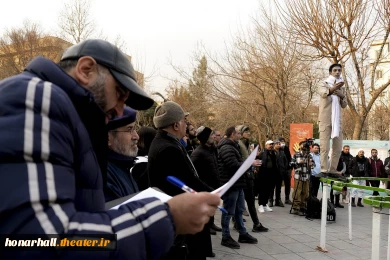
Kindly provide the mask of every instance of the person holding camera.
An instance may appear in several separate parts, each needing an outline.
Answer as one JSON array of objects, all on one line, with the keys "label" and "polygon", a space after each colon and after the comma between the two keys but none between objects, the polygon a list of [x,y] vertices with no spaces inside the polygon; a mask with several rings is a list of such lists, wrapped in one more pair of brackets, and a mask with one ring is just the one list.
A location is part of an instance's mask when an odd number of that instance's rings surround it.
[{"label": "person holding camera", "polygon": [[293,214],[301,216],[304,216],[307,208],[306,201],[309,196],[310,172],[311,168],[315,167],[312,156],[309,152],[310,148],[310,145],[307,140],[299,142],[299,150],[294,154],[292,158],[291,163],[294,169],[294,185],[292,213]]},{"label": "person holding camera", "polygon": [[[337,173],[337,167],[339,159],[339,154],[342,147],[342,141],[343,139],[341,125],[342,127],[342,111],[340,110],[347,106],[347,101],[345,93],[344,81],[341,75],[342,71],[342,66],[339,64],[332,64],[329,68],[329,76],[325,81],[323,85],[319,87],[318,91],[320,96],[319,109],[319,119],[320,145],[321,149],[320,154],[321,173]],[[330,149],[330,140],[332,140],[332,154],[329,167],[328,166],[328,157]]]}]

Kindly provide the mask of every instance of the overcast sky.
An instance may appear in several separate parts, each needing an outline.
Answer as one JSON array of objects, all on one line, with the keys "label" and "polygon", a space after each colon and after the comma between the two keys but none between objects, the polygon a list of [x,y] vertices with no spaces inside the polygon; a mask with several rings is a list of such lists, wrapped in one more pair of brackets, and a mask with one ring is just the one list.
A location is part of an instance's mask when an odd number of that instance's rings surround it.
[{"label": "overcast sky", "polygon": [[[118,34],[126,43],[126,52],[133,57],[133,62],[136,67],[141,67],[146,76],[155,71],[154,76],[147,84],[151,91],[164,91],[168,84],[167,78],[173,78],[178,77],[169,64],[169,60],[191,72],[191,57],[199,43],[203,43],[207,49],[214,52],[223,51],[225,43],[230,43],[232,35],[236,33],[239,27],[247,27],[258,8],[259,0],[199,0],[195,1],[183,0],[95,0],[91,0],[91,12],[98,28],[102,30],[104,34],[113,40]],[[27,19],[40,24],[46,32],[57,31],[57,16],[66,1],[62,0],[11,0],[2,2],[2,11],[0,17],[0,33],[4,33],[4,29],[19,26]]]}]

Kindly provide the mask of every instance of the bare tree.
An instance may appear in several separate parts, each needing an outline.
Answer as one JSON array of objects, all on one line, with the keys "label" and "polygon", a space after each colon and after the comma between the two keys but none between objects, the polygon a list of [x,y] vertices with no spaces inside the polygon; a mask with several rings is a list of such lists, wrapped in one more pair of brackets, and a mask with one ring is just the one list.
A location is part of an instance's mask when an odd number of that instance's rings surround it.
[{"label": "bare tree", "polygon": [[60,31],[60,36],[64,39],[69,41],[73,43],[77,43],[82,41],[92,36],[96,32],[96,27],[94,21],[92,20],[90,11],[91,9],[90,0],[73,0],[70,2],[65,3],[59,15],[58,24]]},{"label": "bare tree", "polygon": [[56,62],[59,61],[61,55],[64,49],[68,47],[68,44],[59,38],[52,37],[44,33],[40,26],[27,20],[23,24],[21,27],[17,27],[6,30],[0,39],[0,79],[15,75],[23,71],[23,70],[32,59],[39,55],[43,56]]},{"label": "bare tree", "polygon": [[[314,60],[325,59],[332,63],[341,63],[344,67],[343,76],[345,80],[347,99],[351,115],[354,121],[353,139],[360,139],[368,115],[378,97],[390,84],[390,80],[379,86],[375,86],[375,73],[383,55],[384,48],[387,44],[390,31],[390,20],[389,16],[390,10],[389,0],[346,0],[342,1],[330,0],[308,0],[285,1],[285,6],[278,1],[274,0],[280,19],[284,24],[285,30],[291,32],[298,44],[305,46],[315,51],[306,57]],[[379,52],[375,60],[370,60],[368,53],[373,40],[379,40]]]},{"label": "bare tree", "polygon": [[259,138],[272,138],[282,135],[287,137],[289,130],[289,124],[293,122],[313,122],[313,117],[308,112],[312,107],[313,97],[318,85],[318,75],[320,71],[315,67],[315,63],[302,60],[301,55],[306,50],[296,43],[292,35],[282,29],[273,17],[264,9],[260,13],[258,18],[254,20],[254,29],[243,31],[236,37],[234,46],[222,57],[213,58],[208,56],[213,65],[210,74],[214,74],[214,93],[219,99],[224,100],[232,105],[241,107],[243,118],[238,118],[242,123],[246,123],[258,130],[257,134]]}]

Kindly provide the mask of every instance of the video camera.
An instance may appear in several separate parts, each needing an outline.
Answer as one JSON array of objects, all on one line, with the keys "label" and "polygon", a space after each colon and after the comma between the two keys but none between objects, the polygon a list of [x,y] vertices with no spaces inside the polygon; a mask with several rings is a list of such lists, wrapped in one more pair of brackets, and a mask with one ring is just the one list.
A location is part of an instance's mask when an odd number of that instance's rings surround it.
[{"label": "video camera", "polygon": [[304,145],[302,147],[302,151],[305,152],[310,152],[310,148],[313,144],[315,139],[313,138],[305,138],[305,140],[301,142],[300,141],[300,145]]}]

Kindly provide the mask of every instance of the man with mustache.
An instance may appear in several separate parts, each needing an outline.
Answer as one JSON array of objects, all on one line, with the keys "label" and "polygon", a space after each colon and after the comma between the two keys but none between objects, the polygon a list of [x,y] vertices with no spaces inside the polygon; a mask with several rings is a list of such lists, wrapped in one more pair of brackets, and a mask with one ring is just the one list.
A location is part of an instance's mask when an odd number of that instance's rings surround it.
[{"label": "man with mustache", "polygon": [[109,121],[107,125],[108,131],[108,157],[107,180],[107,188],[105,191],[105,195],[106,201],[110,201],[135,193],[139,191],[137,184],[130,173],[130,169],[134,166],[138,150],[137,144],[139,139],[136,129],[136,111],[128,107],[125,106],[123,116]]},{"label": "man with mustache", "polygon": [[177,195],[164,203],[155,198],[148,198],[124,204],[117,210],[105,211],[105,201],[103,189],[106,183],[108,134],[106,127],[107,121],[117,116],[122,116],[125,103],[134,109],[143,110],[150,108],[154,102],[136,83],[135,72],[127,56],[112,44],[103,40],[86,40],[67,49],[58,65],[51,61],[42,57],[34,58],[20,74],[0,81],[0,189],[4,195],[0,201],[0,234],[32,234],[44,237],[48,234],[82,236],[86,234],[107,235],[116,234],[116,251],[76,251],[48,250],[36,251],[23,249],[6,251],[4,247],[0,249],[0,259],[38,258],[47,259],[113,259],[157,259],[172,246],[174,238],[177,234],[194,234],[202,230],[213,214],[221,199],[216,195],[205,193]]}]

